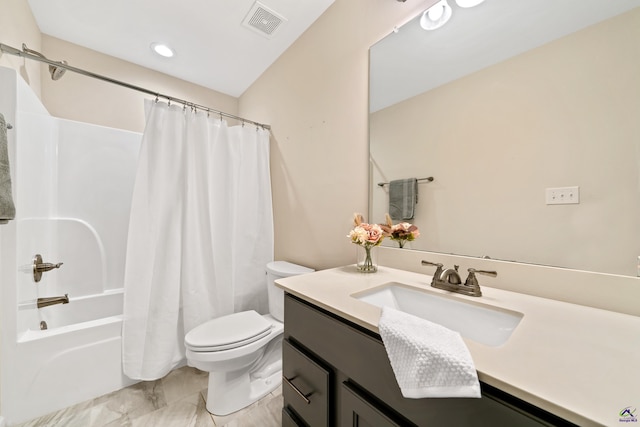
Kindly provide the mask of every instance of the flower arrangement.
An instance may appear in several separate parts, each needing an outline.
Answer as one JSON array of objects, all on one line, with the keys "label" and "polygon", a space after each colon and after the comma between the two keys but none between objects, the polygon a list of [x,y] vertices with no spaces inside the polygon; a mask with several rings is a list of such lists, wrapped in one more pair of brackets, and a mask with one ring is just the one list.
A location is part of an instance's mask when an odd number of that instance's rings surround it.
[{"label": "flower arrangement", "polygon": [[420,233],[418,227],[410,223],[404,222],[393,225],[391,217],[386,213],[386,224],[381,227],[385,233],[389,235],[391,239],[397,242],[400,248],[403,248],[407,241],[412,241],[419,237]]},{"label": "flower arrangement", "polygon": [[365,223],[361,214],[354,214],[354,227],[347,237],[351,239],[352,243],[359,245],[365,249],[365,257],[363,262],[357,265],[358,269],[363,272],[373,272],[377,271],[377,267],[373,262],[371,255],[371,250],[372,248],[381,244],[385,236],[385,234],[381,226],[377,224],[373,224]]}]

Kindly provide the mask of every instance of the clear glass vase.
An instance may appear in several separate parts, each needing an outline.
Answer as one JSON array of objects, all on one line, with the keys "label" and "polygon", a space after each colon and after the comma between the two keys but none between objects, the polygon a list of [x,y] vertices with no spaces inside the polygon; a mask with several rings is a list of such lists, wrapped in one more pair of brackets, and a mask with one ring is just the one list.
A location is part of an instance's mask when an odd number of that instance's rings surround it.
[{"label": "clear glass vase", "polygon": [[377,270],[377,255],[376,246],[367,246],[357,245],[357,268],[360,272],[367,273],[375,273]]}]

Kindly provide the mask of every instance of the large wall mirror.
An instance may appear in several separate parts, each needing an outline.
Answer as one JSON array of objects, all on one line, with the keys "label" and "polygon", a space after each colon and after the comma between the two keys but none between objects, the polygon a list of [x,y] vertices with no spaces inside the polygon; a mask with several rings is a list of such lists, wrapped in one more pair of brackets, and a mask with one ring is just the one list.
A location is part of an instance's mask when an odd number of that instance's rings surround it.
[{"label": "large wall mirror", "polygon": [[[418,203],[411,221],[420,228],[421,236],[410,244],[411,249],[498,259],[631,276],[637,276],[640,251],[640,0],[487,0],[473,8],[459,8],[453,0],[448,0],[453,12],[449,21],[438,29],[427,31],[420,26],[420,14],[374,45],[370,51],[370,222],[383,222],[388,209],[389,185],[378,185],[400,179],[434,177],[434,181],[418,181]],[[547,204],[548,189],[579,187],[579,204]]]}]

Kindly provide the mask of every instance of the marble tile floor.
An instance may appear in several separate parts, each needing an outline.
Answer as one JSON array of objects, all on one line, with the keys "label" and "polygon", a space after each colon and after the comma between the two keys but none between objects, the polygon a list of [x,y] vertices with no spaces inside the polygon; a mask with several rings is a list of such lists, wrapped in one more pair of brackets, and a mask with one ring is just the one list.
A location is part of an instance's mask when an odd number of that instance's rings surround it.
[{"label": "marble tile floor", "polygon": [[18,427],[160,427],[276,427],[281,425],[282,394],[281,387],[247,408],[224,417],[211,415],[205,408],[205,400],[207,392],[207,374],[191,367],[183,367],[173,371],[165,377],[157,381],[141,382],[120,390],[73,406],[21,424]]}]

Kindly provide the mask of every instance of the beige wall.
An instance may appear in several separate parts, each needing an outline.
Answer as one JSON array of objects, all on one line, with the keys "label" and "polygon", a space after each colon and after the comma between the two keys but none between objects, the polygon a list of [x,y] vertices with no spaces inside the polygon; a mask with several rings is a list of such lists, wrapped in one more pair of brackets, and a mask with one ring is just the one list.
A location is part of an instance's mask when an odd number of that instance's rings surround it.
[{"label": "beige wall", "polygon": [[368,202],[368,48],[391,31],[393,27],[435,2],[430,0],[401,3],[393,0],[337,0],[332,6],[240,98],[240,114],[272,125],[272,153],[271,166],[275,224],[275,257],[315,268],[326,268],[355,262],[355,248],[346,237],[352,225],[353,212],[366,213]]},{"label": "beige wall", "polygon": [[[152,99],[153,96],[68,71],[62,78],[56,81],[51,80],[47,71],[42,72],[42,101],[53,116],[111,127],[140,132],[144,129],[144,99]],[[42,39],[42,52],[53,60],[66,60],[70,65],[134,85],[235,115],[238,109],[238,99],[134,64],[43,34]]]},{"label": "beige wall", "polygon": [[[419,185],[419,201],[414,222],[420,226],[423,236],[411,246],[432,251],[480,256],[633,276],[637,275],[637,257],[640,252],[639,146],[640,124],[640,57],[630,52],[636,52],[640,38],[640,7],[632,11],[372,114],[371,121],[372,160],[375,164],[373,182],[412,177],[435,176],[433,183]],[[545,204],[545,187],[580,186],[580,205],[549,206]],[[374,191],[374,221],[383,221],[388,199],[387,188],[376,187]]]},{"label": "beige wall", "polygon": [[[41,34],[29,7],[27,0],[0,0],[0,43],[8,45],[17,49],[21,49],[24,42],[29,48],[36,50],[40,50],[41,46]],[[23,79],[30,84],[36,94],[40,94],[40,67],[37,62],[26,60],[16,56],[5,54],[1,54],[0,59],[0,66],[12,68],[19,72]]]}]

